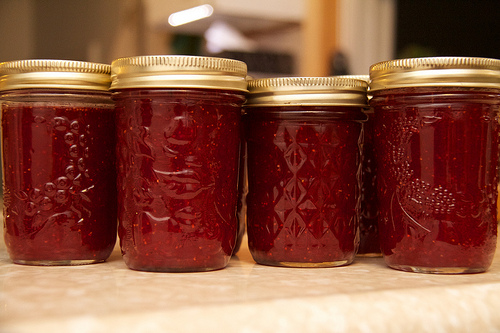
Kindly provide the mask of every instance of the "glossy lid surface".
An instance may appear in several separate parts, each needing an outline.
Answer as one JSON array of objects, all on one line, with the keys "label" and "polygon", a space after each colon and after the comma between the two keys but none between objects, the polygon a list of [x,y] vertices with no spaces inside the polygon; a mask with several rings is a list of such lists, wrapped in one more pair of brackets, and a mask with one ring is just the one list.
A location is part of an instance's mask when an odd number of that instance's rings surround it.
[{"label": "glossy lid surface", "polygon": [[358,79],[346,77],[333,77],[291,77],[260,79],[249,81],[248,86],[249,92],[246,106],[276,106],[299,105],[312,105],[367,106],[367,91],[368,85],[366,81]]},{"label": "glossy lid surface", "polygon": [[110,75],[111,71],[110,65],[97,63],[65,60],[33,59],[31,60],[19,60],[0,63],[0,91],[17,89],[44,88],[67,89],[78,89],[108,91],[111,81]]},{"label": "glossy lid surface", "polygon": [[417,58],[401,59],[382,62],[375,64],[370,67],[370,91],[375,91],[385,89],[412,87],[429,87],[433,86],[440,87],[446,86],[463,87],[500,88],[500,60],[487,58],[461,57],[431,57],[429,58]]},{"label": "glossy lid surface", "polygon": [[189,88],[222,89],[242,91],[246,91],[247,87],[246,77],[247,71],[247,67],[245,63],[240,61],[230,59],[210,57],[186,56],[140,56],[117,59],[111,63],[112,80],[111,89],[140,88]]}]

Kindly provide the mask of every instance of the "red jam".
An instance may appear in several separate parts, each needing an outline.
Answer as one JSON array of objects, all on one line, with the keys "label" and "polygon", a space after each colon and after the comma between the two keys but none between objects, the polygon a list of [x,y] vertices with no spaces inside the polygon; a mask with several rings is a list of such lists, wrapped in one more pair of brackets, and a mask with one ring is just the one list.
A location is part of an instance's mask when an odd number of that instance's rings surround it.
[{"label": "red jam", "polygon": [[359,241],[358,226],[360,178],[360,138],[362,126],[358,120],[365,118],[360,107],[311,107],[291,106],[287,107],[249,107],[244,120],[248,152],[248,190],[247,203],[249,248],[256,262],[269,265],[307,267],[321,267],[336,266],[351,263],[355,255]]},{"label": "red jam", "polygon": [[118,150],[119,230],[123,258],[130,269],[154,271],[201,271],[219,269],[227,265],[235,246],[237,227],[236,217],[237,187],[241,105],[245,99],[243,93],[213,89],[118,89],[115,97],[117,110]]},{"label": "red jam", "polygon": [[364,137],[363,152],[362,175],[361,202],[360,221],[360,243],[358,251],[358,255],[371,256],[381,256],[380,245],[378,233],[378,217],[377,178],[377,169],[375,155],[376,148],[375,147],[373,131],[374,131],[374,116],[373,112],[367,112],[368,119],[364,124]]},{"label": "red jam", "polygon": [[4,182],[4,235],[7,248],[12,260],[17,263],[45,265],[80,264],[104,261],[110,255],[116,240],[116,208],[114,107],[107,93],[58,93],[36,90],[3,91],[2,118],[2,139]]},{"label": "red jam", "polygon": [[497,234],[497,202],[499,132],[498,115],[500,108],[499,91],[467,88],[431,88],[403,89],[376,92],[371,102],[376,112],[375,139],[378,157],[378,178],[380,209],[380,241],[385,260],[389,266],[403,270],[442,273],[480,272],[490,267],[495,250]]}]

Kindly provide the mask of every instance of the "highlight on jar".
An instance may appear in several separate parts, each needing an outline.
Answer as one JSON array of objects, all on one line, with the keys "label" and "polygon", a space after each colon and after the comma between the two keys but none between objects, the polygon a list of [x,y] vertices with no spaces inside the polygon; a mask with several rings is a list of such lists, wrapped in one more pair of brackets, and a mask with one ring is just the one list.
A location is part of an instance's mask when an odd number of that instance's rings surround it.
[{"label": "highlight on jar", "polygon": [[484,58],[456,57],[435,57],[431,58],[401,59],[374,64],[370,69],[370,92],[373,96],[370,101],[375,113],[374,133],[378,168],[378,188],[380,241],[383,255],[388,267],[411,272],[454,274],[484,272],[491,266],[497,242],[497,224],[500,88],[500,60]]},{"label": "highlight on jar", "polygon": [[111,82],[109,65],[85,62],[58,60],[37,60],[8,61],[0,64],[0,98],[2,118],[2,149],[4,193],[3,201],[4,239],[10,257],[14,263],[32,265],[77,265],[103,262],[109,257],[115,245],[117,228],[116,217],[115,130],[114,106],[108,89]]},{"label": "highlight on jar", "polygon": [[248,243],[251,254],[257,263],[266,265],[292,267],[331,267],[347,265],[353,262],[359,243],[359,227],[362,145],[363,141],[362,126],[367,117],[363,111],[367,106],[367,81],[358,79],[334,77],[295,77],[291,78],[272,78],[252,80],[248,85],[249,92],[243,115],[244,136],[243,149],[246,153],[247,186],[239,191],[246,193],[246,204]]}]

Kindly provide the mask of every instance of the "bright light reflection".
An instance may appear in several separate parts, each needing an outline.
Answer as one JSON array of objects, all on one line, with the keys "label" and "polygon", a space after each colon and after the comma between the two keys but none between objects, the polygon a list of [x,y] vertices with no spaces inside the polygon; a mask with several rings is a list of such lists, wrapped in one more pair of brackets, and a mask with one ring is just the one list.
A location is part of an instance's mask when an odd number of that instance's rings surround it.
[{"label": "bright light reflection", "polygon": [[174,13],[169,16],[168,21],[171,26],[177,26],[192,22],[198,20],[209,17],[213,14],[213,6],[206,4],[202,5],[188,9]]}]

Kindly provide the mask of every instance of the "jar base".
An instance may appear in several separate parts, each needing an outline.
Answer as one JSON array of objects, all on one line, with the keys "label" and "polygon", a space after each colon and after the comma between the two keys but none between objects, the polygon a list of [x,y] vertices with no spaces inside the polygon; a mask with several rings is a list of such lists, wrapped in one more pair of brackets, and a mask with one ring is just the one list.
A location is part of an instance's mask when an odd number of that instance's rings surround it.
[{"label": "jar base", "polygon": [[223,260],[221,259],[216,262],[212,262],[212,264],[203,266],[198,266],[190,265],[186,263],[184,266],[178,265],[171,265],[165,264],[161,265],[157,265],[142,263],[133,260],[131,261],[127,260],[127,258],[124,258],[125,263],[128,268],[135,271],[151,272],[166,273],[189,273],[204,272],[215,271],[220,270],[226,268],[229,263],[230,257],[228,256]]},{"label": "jar base", "polygon": [[126,266],[130,269],[136,271],[148,272],[165,273],[190,273],[207,272],[221,270],[225,268],[227,266],[219,267],[193,267],[180,268],[160,267],[136,267]]},{"label": "jar base", "polygon": [[369,258],[378,258],[382,257],[382,253],[359,253],[355,255],[358,257]]},{"label": "jar base", "polygon": [[70,266],[87,265],[92,264],[101,263],[105,261],[104,259],[76,260],[21,260],[17,259],[12,261],[13,263],[22,265],[41,266]]},{"label": "jar base", "polygon": [[343,260],[328,262],[288,262],[284,261],[278,262],[263,262],[255,261],[259,264],[270,266],[284,267],[297,268],[323,268],[343,266],[351,264],[354,261],[351,259],[349,260]]},{"label": "jar base", "polygon": [[475,268],[467,267],[422,267],[406,265],[398,265],[388,264],[389,267],[393,269],[398,270],[409,272],[421,273],[432,274],[467,274],[480,273],[485,272],[488,268],[474,267]]}]

